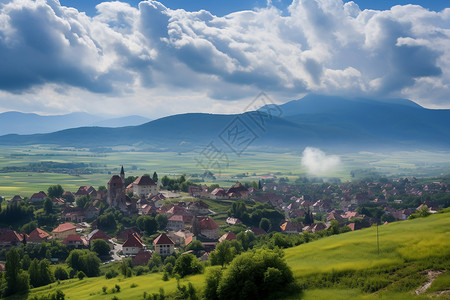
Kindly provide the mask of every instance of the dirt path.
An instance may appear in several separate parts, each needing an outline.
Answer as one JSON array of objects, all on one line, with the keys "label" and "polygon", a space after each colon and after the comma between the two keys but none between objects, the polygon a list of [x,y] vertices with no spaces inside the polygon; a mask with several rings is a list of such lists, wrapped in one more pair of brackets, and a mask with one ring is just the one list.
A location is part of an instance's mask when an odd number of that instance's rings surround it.
[{"label": "dirt path", "polygon": [[432,283],[442,272],[443,271],[440,271],[428,270],[426,275],[427,275],[428,280],[425,284],[415,291],[415,294],[418,295],[424,293],[430,287]]}]

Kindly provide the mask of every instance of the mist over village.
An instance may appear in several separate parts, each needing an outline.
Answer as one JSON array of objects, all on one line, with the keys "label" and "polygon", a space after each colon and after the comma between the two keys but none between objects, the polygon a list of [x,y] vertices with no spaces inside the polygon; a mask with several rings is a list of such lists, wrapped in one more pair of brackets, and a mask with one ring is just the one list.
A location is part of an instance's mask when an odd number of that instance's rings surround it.
[{"label": "mist over village", "polygon": [[450,7],[446,1],[404,0],[246,0],[238,1],[126,0],[120,1],[0,0],[0,298],[7,299],[349,299],[449,299],[450,293]]}]

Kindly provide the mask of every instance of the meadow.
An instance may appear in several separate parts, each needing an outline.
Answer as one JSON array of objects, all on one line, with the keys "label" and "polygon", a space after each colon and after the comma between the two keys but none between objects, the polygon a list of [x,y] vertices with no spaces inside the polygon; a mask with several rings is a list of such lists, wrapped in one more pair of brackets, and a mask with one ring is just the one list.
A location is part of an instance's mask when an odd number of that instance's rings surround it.
[{"label": "meadow", "polygon": [[[137,152],[129,151],[101,153],[90,152],[86,149],[62,148],[54,148],[39,145],[23,147],[0,147],[0,195],[8,199],[18,194],[25,197],[41,190],[46,191],[49,185],[61,184],[65,190],[76,191],[80,185],[91,185],[95,187],[106,185],[112,174],[118,174],[122,165],[125,169],[126,175],[138,176],[147,173],[152,174],[155,170],[160,177],[164,175],[175,176],[186,174],[188,179],[208,184],[216,183],[224,187],[228,187],[238,181],[250,181],[273,177],[287,177],[292,182],[300,176],[309,176],[307,169],[301,165],[302,149],[297,152],[282,153],[252,152],[245,152],[238,156],[233,153],[227,153],[227,158],[219,164],[215,164],[209,169],[216,175],[216,180],[207,179],[203,182],[201,178],[195,176],[205,173],[205,167],[209,162],[201,152],[189,152],[185,153],[169,152]],[[438,176],[442,174],[450,174],[450,154],[443,152],[431,152],[419,151],[417,152],[371,153],[365,152],[349,154],[340,154],[341,164],[336,168],[327,172],[327,177],[335,177],[343,181],[352,179],[350,172],[356,169],[368,169],[379,174],[390,176]],[[3,167],[26,166],[31,163],[42,162],[47,161],[66,163],[78,163],[95,164],[93,174],[69,174],[46,172],[1,172]]]},{"label": "meadow", "polygon": [[[376,226],[361,230],[328,237],[285,250],[285,259],[292,269],[297,282],[305,287],[301,294],[291,295],[289,299],[372,299],[428,299],[438,291],[450,290],[449,264],[450,250],[450,211],[423,218],[388,224],[379,227],[380,247],[380,254],[378,254],[376,240]],[[108,291],[117,284],[121,287],[120,293],[114,294],[120,299],[138,299],[147,294],[158,293],[161,287],[167,294],[176,290],[177,282],[172,278],[168,281],[163,281],[161,273],[125,278],[121,276],[113,279],[97,278],[73,279],[30,290],[30,297],[48,294],[56,289],[62,290],[68,299],[111,299],[114,295],[102,292],[102,287],[106,287]],[[346,273],[356,286],[359,281],[375,281],[381,276],[388,276],[390,281],[375,292],[364,292],[364,289],[343,287],[338,284],[346,279]],[[437,278],[426,293],[418,296],[412,294],[426,281],[426,276],[421,274],[425,270],[438,267],[446,269]],[[204,286],[205,274],[187,277],[179,282],[182,284],[191,283],[200,292]],[[327,286],[333,276],[337,278],[336,286]],[[317,288],[310,287],[313,280],[320,281],[313,284],[325,285]],[[448,294],[437,298],[446,299]],[[10,299],[23,299],[17,296]]]}]

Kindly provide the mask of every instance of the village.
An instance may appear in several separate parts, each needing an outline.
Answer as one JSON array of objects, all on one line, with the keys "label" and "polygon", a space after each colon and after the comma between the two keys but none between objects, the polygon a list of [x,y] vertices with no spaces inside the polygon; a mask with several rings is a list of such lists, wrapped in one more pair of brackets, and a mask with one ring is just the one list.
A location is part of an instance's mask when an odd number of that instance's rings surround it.
[{"label": "village", "polygon": [[[104,240],[112,250],[108,256],[102,258],[105,264],[126,257],[132,258],[133,265],[146,265],[155,253],[164,258],[176,252],[193,253],[202,261],[206,261],[220,242],[236,240],[241,231],[257,237],[279,232],[288,235],[317,234],[328,231],[334,226],[342,232],[358,230],[367,227],[405,220],[415,213],[422,211],[434,213],[441,208],[449,207],[450,189],[446,182],[418,183],[417,178],[388,180],[381,182],[350,182],[334,184],[324,183],[291,183],[282,179],[241,184],[237,182],[228,188],[215,187],[211,189],[204,185],[188,185],[188,193],[165,190],[163,185],[148,175],[139,176],[133,182],[126,184],[125,172],[122,166],[120,174],[112,176],[105,187],[97,189],[91,186],[81,186],[76,192],[64,191],[60,197],[51,197],[51,205],[58,216],[55,226],[36,227],[28,233],[12,228],[0,228],[0,250],[23,244],[36,245],[51,241],[59,241],[69,249],[90,249],[94,240]],[[112,210],[120,212],[123,218],[135,219],[134,226],[128,227],[121,224],[112,230],[101,216]],[[40,207],[49,197],[43,190],[24,200],[19,194],[8,201],[8,207],[27,202]],[[208,203],[221,203],[230,208],[226,211],[214,211]],[[201,243],[200,247],[189,251],[189,245],[197,240]],[[150,229],[143,223],[153,219],[154,226]],[[50,258],[57,264],[58,258]],[[258,209],[250,210],[255,204]]]}]

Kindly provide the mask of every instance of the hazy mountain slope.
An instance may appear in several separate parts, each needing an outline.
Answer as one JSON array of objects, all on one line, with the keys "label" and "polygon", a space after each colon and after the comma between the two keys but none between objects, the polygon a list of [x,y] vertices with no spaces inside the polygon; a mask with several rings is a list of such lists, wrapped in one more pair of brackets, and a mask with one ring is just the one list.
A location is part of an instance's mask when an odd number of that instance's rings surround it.
[{"label": "hazy mountain slope", "polygon": [[[434,110],[426,109],[408,100],[400,99],[381,101],[366,99],[349,99],[334,97],[312,95],[279,106],[282,112],[281,117],[274,117],[253,112],[237,115],[187,114],[176,115],[158,119],[141,125],[115,128],[88,127],[69,129],[48,134],[30,135],[25,136],[11,135],[0,137],[0,144],[52,144],[81,147],[108,147],[120,145],[136,145],[142,148],[181,151],[193,150],[197,147],[203,147],[212,141],[226,151],[236,146],[226,138],[228,131],[232,132],[236,123],[243,124],[252,139],[248,146],[258,149],[296,149],[307,146],[315,146],[357,151],[361,150],[420,149],[450,149],[450,110]],[[227,143],[233,147],[228,147]]]}]

